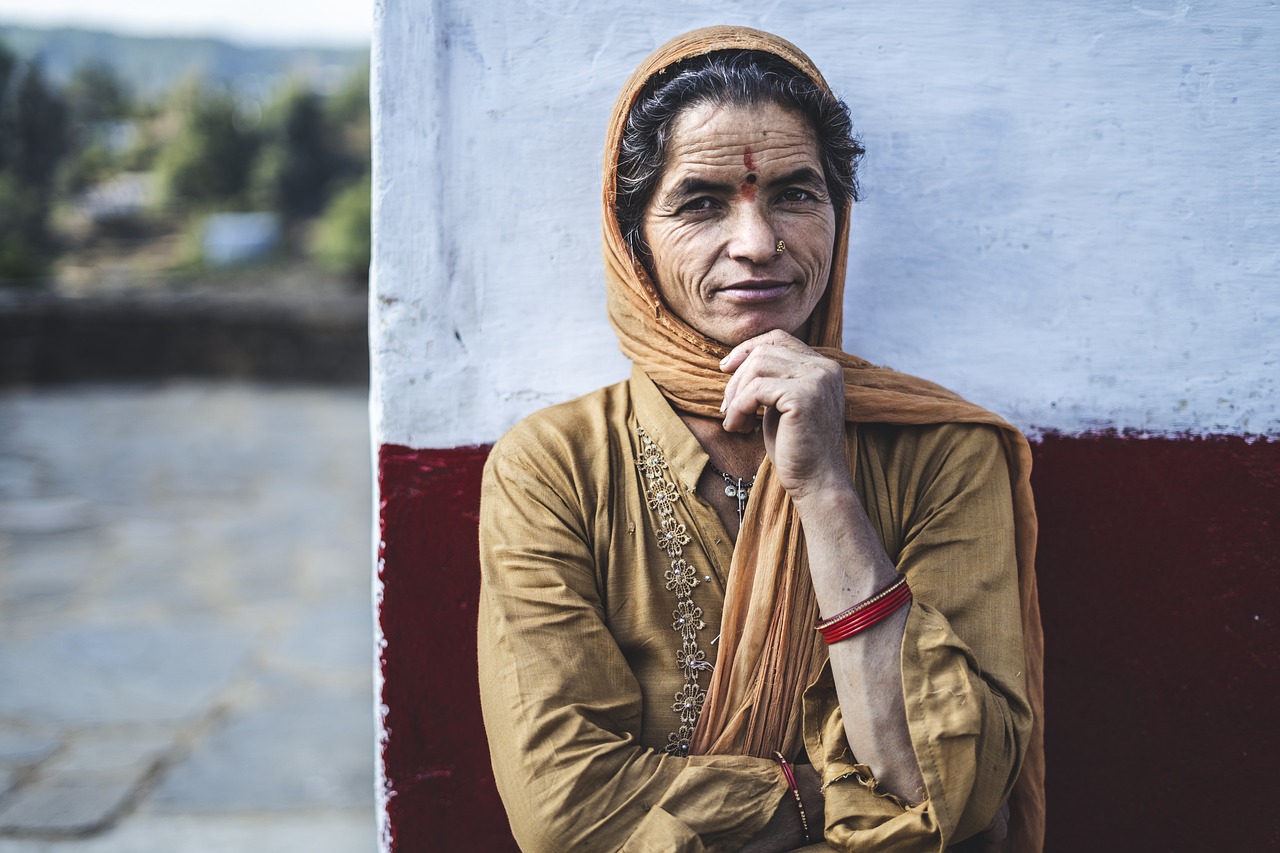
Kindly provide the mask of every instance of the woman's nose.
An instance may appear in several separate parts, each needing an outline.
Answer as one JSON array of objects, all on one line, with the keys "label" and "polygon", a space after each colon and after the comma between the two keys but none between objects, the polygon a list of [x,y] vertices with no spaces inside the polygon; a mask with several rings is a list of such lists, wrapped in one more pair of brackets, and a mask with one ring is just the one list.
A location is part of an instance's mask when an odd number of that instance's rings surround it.
[{"label": "woman's nose", "polygon": [[769,218],[754,204],[744,204],[739,206],[730,223],[731,232],[728,250],[731,257],[741,260],[747,260],[756,264],[763,264],[777,257],[776,247],[779,239]]}]

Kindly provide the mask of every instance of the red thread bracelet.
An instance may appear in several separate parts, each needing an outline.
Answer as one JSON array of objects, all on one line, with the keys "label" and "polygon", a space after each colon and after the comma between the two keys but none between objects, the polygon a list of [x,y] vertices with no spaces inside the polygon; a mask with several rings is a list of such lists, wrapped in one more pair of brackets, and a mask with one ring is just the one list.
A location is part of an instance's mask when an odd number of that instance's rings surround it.
[{"label": "red thread bracelet", "polygon": [[810,833],[807,817],[797,783],[791,767],[789,763],[781,752],[774,751],[776,758],[779,763],[798,810],[806,844],[811,843],[812,839]]},{"label": "red thread bracelet", "polygon": [[879,593],[830,619],[820,622],[815,626],[827,644],[835,643],[864,631],[895,612],[912,599],[912,594],[904,576]]}]

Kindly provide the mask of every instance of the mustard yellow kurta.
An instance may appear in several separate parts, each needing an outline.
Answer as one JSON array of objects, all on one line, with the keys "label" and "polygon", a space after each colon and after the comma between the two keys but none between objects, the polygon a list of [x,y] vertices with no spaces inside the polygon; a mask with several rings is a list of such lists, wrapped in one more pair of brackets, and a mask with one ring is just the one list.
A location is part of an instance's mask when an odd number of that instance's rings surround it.
[{"label": "mustard yellow kurta", "polygon": [[[698,580],[689,596],[705,626],[694,633],[695,650],[713,662],[732,544],[715,511],[693,493],[709,458],[651,381],[638,369],[630,380],[531,416],[498,441],[486,466],[481,504],[480,688],[495,777],[517,839],[524,850],[735,851],[767,822],[787,789],[774,761],[746,756],[686,756],[664,753],[681,727],[679,707],[692,694],[677,656],[689,654],[677,621],[688,614],[671,585],[672,558],[643,473],[644,433],[658,449],[678,490],[673,517],[689,537],[680,556]],[[1029,736],[1031,715],[1026,698],[1009,484],[1003,452],[993,427],[966,425],[908,427],[859,424],[855,483],[890,557],[908,576],[914,595],[903,644],[902,664],[908,723],[929,799],[911,809],[874,792],[873,768],[861,768],[848,750],[828,668],[806,692],[804,736],[810,759],[826,781],[826,838],[836,849],[935,850],[982,830],[1009,792]]]}]

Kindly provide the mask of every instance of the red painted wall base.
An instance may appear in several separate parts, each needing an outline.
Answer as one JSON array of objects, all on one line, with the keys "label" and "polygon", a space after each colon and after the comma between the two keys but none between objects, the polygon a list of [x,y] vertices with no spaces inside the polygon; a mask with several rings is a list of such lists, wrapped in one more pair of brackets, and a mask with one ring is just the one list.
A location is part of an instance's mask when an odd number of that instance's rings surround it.
[{"label": "red painted wall base", "polygon": [[381,654],[386,741],[382,755],[389,793],[387,811],[394,853],[425,853],[437,851],[517,851],[492,776],[479,705],[475,639],[479,576],[477,534],[480,478],[488,447],[433,451],[387,445],[380,448],[379,465],[382,599],[378,617],[386,645]]},{"label": "red painted wall base", "polygon": [[[1280,848],[1280,828],[1272,802],[1280,740],[1275,733],[1276,699],[1280,692],[1280,443],[1236,439],[1139,439],[1106,437],[1049,437],[1035,447],[1034,481],[1041,524],[1038,570],[1046,638],[1049,851],[1263,850]],[[391,796],[387,810],[395,853],[447,850],[515,851],[494,786],[478,707],[474,639],[478,578],[476,534],[480,472],[488,449],[423,450],[387,445],[380,448],[382,628],[387,644],[381,655],[388,738],[382,755]]]},{"label": "red painted wall base", "polygon": [[1276,733],[1280,675],[1280,442],[1249,444],[1240,439],[1178,440],[1048,438],[1036,447],[1033,479],[1041,525],[1037,565],[1046,642],[1046,751],[1050,850],[1253,851],[1280,849],[1280,822],[1274,801],[1280,741]]}]

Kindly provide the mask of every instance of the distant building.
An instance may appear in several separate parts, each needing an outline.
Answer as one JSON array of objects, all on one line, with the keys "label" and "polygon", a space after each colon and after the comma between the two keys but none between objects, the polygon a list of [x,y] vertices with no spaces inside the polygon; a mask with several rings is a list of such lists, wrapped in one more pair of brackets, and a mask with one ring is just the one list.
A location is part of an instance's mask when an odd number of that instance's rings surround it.
[{"label": "distant building", "polygon": [[202,239],[202,256],[206,263],[215,266],[227,266],[259,259],[268,255],[278,246],[281,236],[281,225],[278,217],[274,213],[256,212],[252,213],[222,213],[209,216],[205,221]]},{"label": "distant building", "polygon": [[154,173],[123,173],[90,188],[81,195],[76,205],[79,212],[92,222],[130,217],[139,214],[154,204],[157,196],[158,182]]}]

